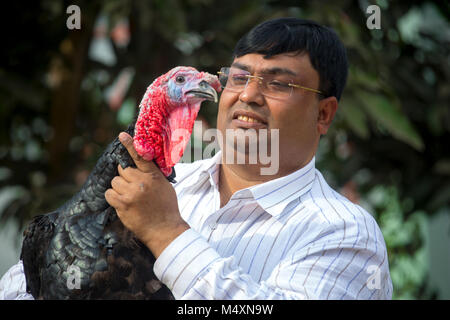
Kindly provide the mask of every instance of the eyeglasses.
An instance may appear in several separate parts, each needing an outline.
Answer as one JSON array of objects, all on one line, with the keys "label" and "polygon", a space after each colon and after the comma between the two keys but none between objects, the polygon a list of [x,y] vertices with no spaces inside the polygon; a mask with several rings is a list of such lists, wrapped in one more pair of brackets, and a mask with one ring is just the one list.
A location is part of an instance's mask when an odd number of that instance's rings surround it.
[{"label": "eyeglasses", "polygon": [[246,89],[251,80],[257,80],[261,94],[268,97],[278,99],[286,99],[290,97],[294,88],[299,88],[325,96],[325,94],[321,91],[292,83],[292,81],[288,79],[286,75],[272,75],[268,74],[263,77],[251,75],[248,71],[233,67],[224,67],[218,72],[219,76],[219,80],[223,89],[225,89],[239,93]]}]

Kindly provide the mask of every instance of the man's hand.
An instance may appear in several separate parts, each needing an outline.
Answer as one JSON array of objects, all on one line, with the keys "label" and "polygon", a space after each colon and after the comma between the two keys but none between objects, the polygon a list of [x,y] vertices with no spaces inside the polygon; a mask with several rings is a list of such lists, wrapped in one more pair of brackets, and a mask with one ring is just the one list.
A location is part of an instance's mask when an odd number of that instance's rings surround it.
[{"label": "man's hand", "polygon": [[163,250],[179,235],[190,227],[181,217],[179,212],[176,194],[173,188],[158,168],[153,162],[146,161],[140,157],[134,149],[132,137],[128,134],[123,132],[119,135],[119,139],[128,151],[138,168],[128,168],[124,169],[119,165],[118,167],[119,175],[112,180],[112,189],[108,189],[105,193],[106,200],[110,205],[116,209],[118,216],[124,225],[136,235],[152,252],[156,258],[160,255]]}]

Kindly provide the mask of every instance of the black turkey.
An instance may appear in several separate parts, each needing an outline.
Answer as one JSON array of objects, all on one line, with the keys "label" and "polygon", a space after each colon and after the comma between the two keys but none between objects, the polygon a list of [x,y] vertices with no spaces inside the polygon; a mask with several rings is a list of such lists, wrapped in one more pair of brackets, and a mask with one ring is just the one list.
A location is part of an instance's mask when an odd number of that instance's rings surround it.
[{"label": "black turkey", "polygon": [[[111,187],[111,180],[118,174],[117,169],[118,163],[124,168],[136,165],[117,137],[107,148],[100,158],[79,192],[63,205],[53,212],[35,217],[25,232],[21,253],[27,284],[27,290],[36,299],[173,299],[171,292],[156,277],[153,272],[154,257],[149,249],[136,239],[132,233],[123,226],[114,209],[106,202],[104,192]],[[173,167],[180,159],[188,141],[201,104],[205,100],[217,101],[217,91],[221,89],[216,77],[204,72],[200,72],[190,67],[176,67],[155,80],[148,88],[142,100],[138,117],[126,130],[133,138],[136,151],[144,158],[155,162],[169,181],[174,182],[175,173]],[[180,128],[183,133],[180,140]],[[177,137],[173,135],[177,130]]]}]

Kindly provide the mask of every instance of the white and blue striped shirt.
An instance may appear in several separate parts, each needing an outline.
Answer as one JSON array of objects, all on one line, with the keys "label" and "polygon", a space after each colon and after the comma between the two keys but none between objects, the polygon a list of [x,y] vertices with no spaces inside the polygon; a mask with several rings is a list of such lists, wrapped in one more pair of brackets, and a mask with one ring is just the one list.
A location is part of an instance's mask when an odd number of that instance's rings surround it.
[{"label": "white and blue striped shirt", "polygon": [[[303,168],[289,175],[235,192],[225,206],[220,209],[220,197],[218,187],[218,172],[221,152],[212,158],[176,166],[177,182],[174,186],[177,193],[181,216],[192,227],[180,235],[165,249],[155,263],[154,270],[158,278],[167,285],[177,299],[391,299],[392,289],[386,247],[381,231],[372,216],[359,206],[351,202],[329,187],[322,175],[315,167],[314,158]],[[0,298],[25,298],[25,283],[21,263],[11,268],[0,282]]]},{"label": "white and blue striped shirt", "polygon": [[392,285],[390,277],[386,247],[380,229],[371,215],[330,188],[316,167],[314,158],[303,168],[289,175],[236,192],[225,206],[220,209],[220,197],[218,187],[219,165],[221,152],[212,158],[189,164],[179,164],[176,168],[178,183],[174,186],[178,196],[180,212],[191,228],[182,234],[165,249],[155,264],[155,273],[172,291],[177,299],[390,299],[392,295]]}]

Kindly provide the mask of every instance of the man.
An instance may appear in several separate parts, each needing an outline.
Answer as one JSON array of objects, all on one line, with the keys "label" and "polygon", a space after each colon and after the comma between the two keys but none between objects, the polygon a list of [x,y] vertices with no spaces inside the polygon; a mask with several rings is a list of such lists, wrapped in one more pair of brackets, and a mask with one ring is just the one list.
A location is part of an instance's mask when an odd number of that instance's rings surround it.
[{"label": "man", "polygon": [[[265,22],[255,27],[237,43],[230,68],[222,68],[220,77],[224,86],[219,105],[217,128],[222,135],[221,151],[212,158],[176,166],[178,183],[172,187],[164,178],[155,165],[140,158],[133,149],[131,137],[123,132],[119,137],[135,160],[137,168],[119,169],[119,176],[113,179],[111,188],[105,194],[107,200],[117,211],[119,218],[153,253],[157,259],[154,270],[159,279],[167,285],[177,299],[391,299],[392,287],[385,244],[379,228],[371,215],[330,188],[315,166],[315,155],[321,135],[326,134],[333,120],[346,79],[348,66],[344,47],[334,32],[314,22],[292,18],[283,18]],[[278,162],[273,174],[261,174],[268,165],[259,159],[256,163],[229,161],[235,154],[243,153],[248,161],[250,143],[246,142],[244,151],[236,147],[235,138],[226,140],[227,133],[245,133],[251,130],[268,133],[266,140],[258,136],[258,143],[276,144],[278,153],[270,156]],[[19,291],[16,296],[25,297],[23,272],[19,263],[2,278],[4,297],[13,289]]]}]

